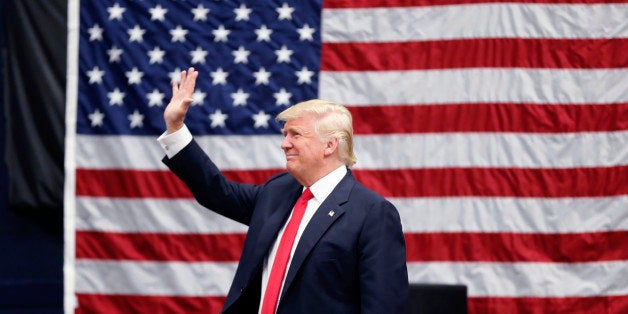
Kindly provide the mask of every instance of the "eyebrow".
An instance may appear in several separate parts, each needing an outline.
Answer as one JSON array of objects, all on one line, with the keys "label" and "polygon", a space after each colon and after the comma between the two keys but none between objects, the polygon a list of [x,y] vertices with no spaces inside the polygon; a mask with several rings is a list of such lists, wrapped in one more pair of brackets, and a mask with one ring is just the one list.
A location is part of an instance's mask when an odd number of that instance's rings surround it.
[{"label": "eyebrow", "polygon": [[285,127],[281,129],[281,133],[284,135],[286,135],[288,131],[291,131],[303,134],[307,134],[312,132],[308,131],[305,131],[303,128],[292,126],[286,129]]}]

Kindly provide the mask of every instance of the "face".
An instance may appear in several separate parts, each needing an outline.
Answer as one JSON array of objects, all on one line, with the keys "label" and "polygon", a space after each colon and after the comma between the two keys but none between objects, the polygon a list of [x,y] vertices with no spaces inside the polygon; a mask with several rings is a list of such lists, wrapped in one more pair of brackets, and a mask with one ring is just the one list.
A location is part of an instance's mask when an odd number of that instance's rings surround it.
[{"label": "face", "polygon": [[283,131],[284,139],[280,147],[284,150],[286,157],[286,167],[288,171],[303,184],[309,186],[312,180],[317,180],[316,174],[323,168],[324,164],[326,143],[322,142],[319,138],[314,129],[315,118],[311,115],[304,115],[304,116],[292,119],[286,122]]}]

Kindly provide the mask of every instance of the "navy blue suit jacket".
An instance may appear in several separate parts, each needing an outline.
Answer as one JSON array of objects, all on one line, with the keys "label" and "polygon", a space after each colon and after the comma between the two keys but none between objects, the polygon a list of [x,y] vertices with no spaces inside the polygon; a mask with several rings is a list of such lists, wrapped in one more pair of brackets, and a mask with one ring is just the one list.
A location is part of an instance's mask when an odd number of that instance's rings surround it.
[{"label": "navy blue suit jacket", "polygon": [[[407,273],[405,244],[398,212],[390,202],[357,182],[349,171],[312,217],[297,245],[278,305],[277,313],[366,313],[391,314],[404,312],[409,288]],[[164,158],[163,162],[189,187],[199,203],[211,210],[249,226],[241,258],[223,309],[223,313],[257,313],[260,300],[261,276],[264,261],[279,231],[286,221],[303,188],[295,178],[286,172],[272,177],[263,185],[242,184],[227,180],[196,142],[193,141],[171,159]]]}]

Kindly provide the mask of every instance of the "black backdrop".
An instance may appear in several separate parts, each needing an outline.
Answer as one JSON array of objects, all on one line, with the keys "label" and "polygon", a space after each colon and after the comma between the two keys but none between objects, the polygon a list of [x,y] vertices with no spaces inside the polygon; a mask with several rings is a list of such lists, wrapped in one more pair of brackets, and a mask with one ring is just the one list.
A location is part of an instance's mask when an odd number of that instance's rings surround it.
[{"label": "black backdrop", "polygon": [[0,40],[2,55],[0,84],[2,109],[0,144],[0,151],[3,157],[0,169],[0,258],[0,313],[63,313],[63,301],[63,178],[66,53],[67,31],[66,26],[67,0],[0,0]]}]

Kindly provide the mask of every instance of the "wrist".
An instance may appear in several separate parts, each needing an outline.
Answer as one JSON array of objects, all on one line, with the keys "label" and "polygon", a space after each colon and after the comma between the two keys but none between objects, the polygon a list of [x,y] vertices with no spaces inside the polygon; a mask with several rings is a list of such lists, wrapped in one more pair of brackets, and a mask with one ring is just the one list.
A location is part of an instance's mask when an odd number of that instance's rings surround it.
[{"label": "wrist", "polygon": [[181,122],[179,123],[171,123],[167,124],[166,134],[171,134],[181,129],[184,125],[185,124]]}]

